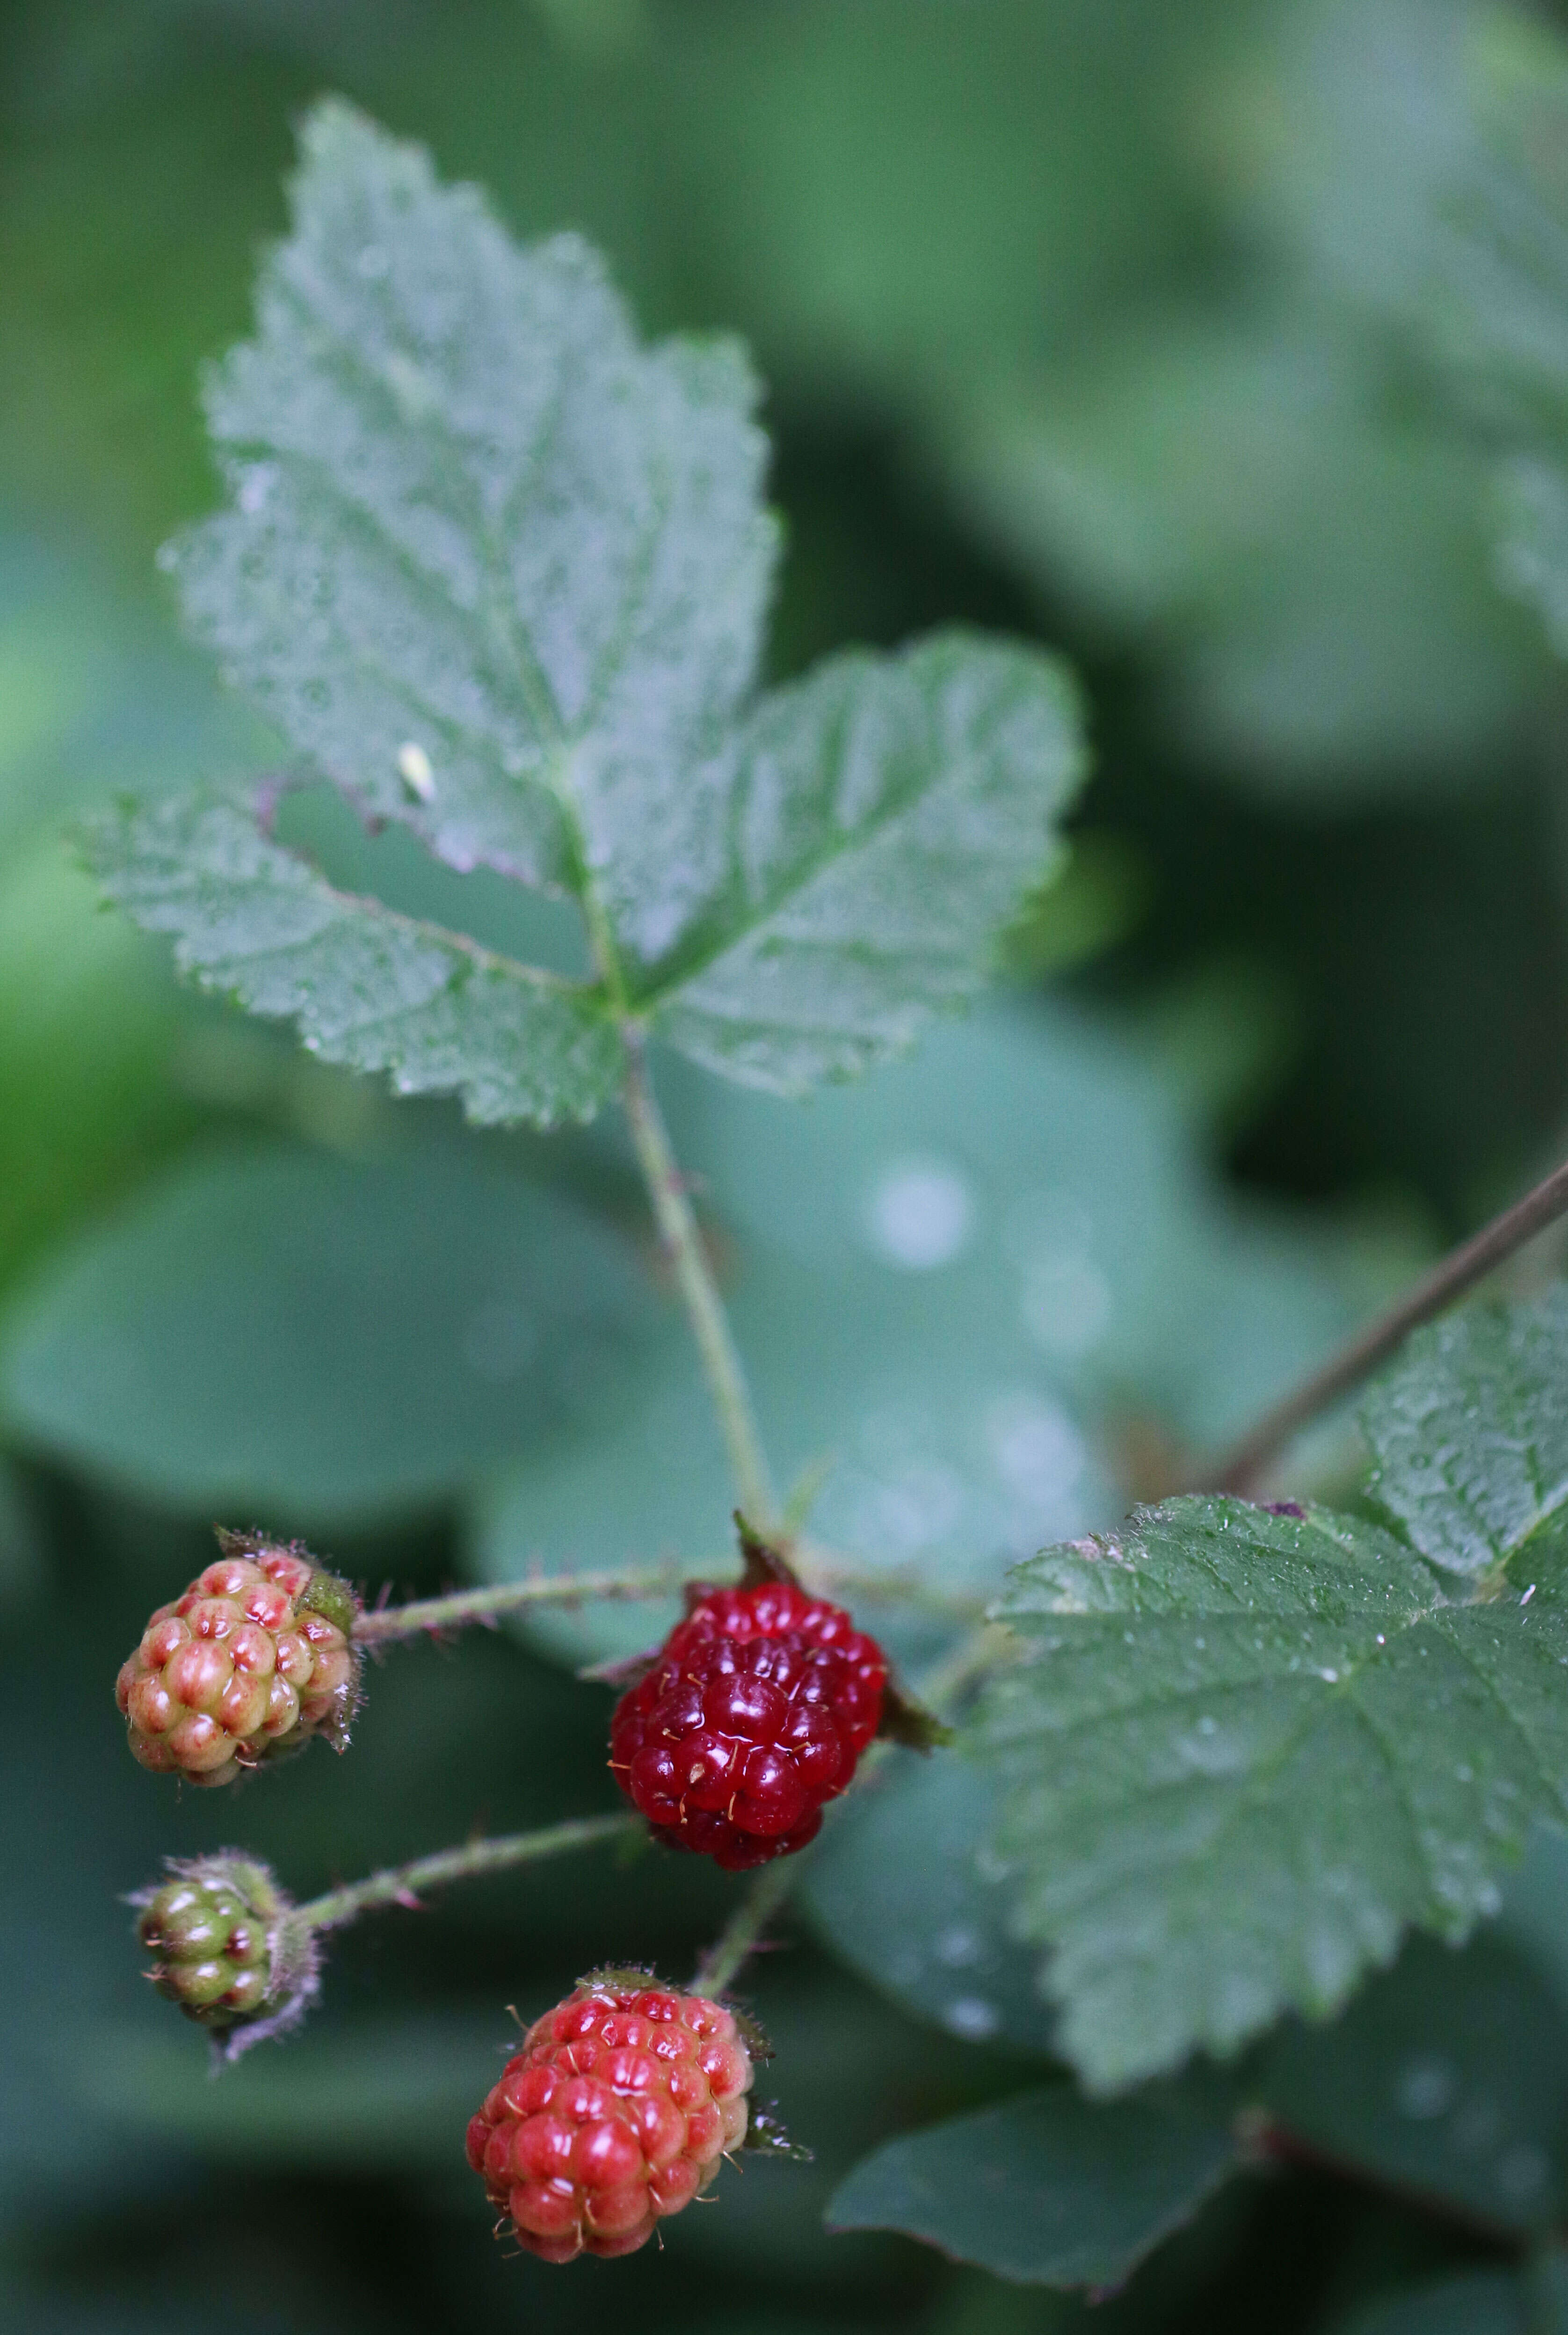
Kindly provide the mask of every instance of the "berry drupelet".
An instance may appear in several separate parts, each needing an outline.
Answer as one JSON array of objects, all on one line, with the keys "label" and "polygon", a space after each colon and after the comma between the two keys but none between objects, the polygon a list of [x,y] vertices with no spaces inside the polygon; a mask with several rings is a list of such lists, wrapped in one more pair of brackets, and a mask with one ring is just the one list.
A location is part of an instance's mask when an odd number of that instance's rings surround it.
[{"label": "berry drupelet", "polygon": [[359,1607],[350,1585],[316,1564],[299,1545],[278,1546],[258,1535],[218,1534],[222,1553],[175,1602],[159,1608],[118,1677],[117,1694],[134,1758],[151,1770],[181,1774],[197,1785],[216,1786],[319,1733],[342,1749],[358,1692],[358,1662],[351,1634]]},{"label": "berry drupelet", "polygon": [[647,2242],[660,2219],[679,2212],[711,2183],[722,2156],[740,2145],[746,2132],[753,2061],[732,2013],[712,2000],[662,1989],[643,1972],[605,1972],[581,1981],[574,1994],[537,2020],[468,2128],[468,2158],[527,2251],[551,2262],[565,2262],[583,2253],[609,2256],[632,2253]]},{"label": "berry drupelet", "polygon": [[622,1788],[664,1841],[711,1856],[726,1870],[746,1869],[801,1848],[817,1834],[824,1803],[844,1791],[880,1722],[889,1671],[877,1642],[855,1629],[848,1613],[789,1582],[774,1580],[757,1586],[701,1591],[687,1618],[672,1632],[651,1671],[621,1699],[611,1723],[611,1765]]}]

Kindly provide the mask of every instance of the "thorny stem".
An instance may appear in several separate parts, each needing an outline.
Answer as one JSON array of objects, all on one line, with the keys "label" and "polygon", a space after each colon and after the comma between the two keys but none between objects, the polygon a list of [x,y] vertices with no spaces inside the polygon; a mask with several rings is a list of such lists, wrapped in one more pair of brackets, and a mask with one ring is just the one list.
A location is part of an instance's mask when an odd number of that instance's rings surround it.
[{"label": "thorny stem", "polygon": [[732,1474],[743,1509],[764,1530],[776,1513],[776,1503],[743,1371],[663,1120],[648,1078],[640,1033],[628,1028],[624,1033],[627,1069],[624,1101],[659,1233],[672,1263],[704,1366],[727,1445]]},{"label": "thorny stem", "polygon": [[367,1911],[392,1904],[417,1902],[418,1892],[460,1880],[476,1878],[602,1842],[642,1833],[641,1820],[633,1816],[617,1814],[574,1820],[525,1833],[481,1838],[377,1872],[358,1882],[343,1886],[295,1908],[289,1918],[291,1926],[316,1932],[343,1926]]},{"label": "thorny stem", "polygon": [[615,1574],[591,1572],[524,1579],[364,1612],[355,1620],[353,1635],[362,1643],[388,1642],[426,1632],[440,1632],[538,1604],[574,1603],[592,1599],[631,1600],[676,1594],[684,1578],[679,1571],[667,1565]]},{"label": "thorny stem", "polygon": [[787,1899],[796,1876],[790,1868],[798,1859],[779,1859],[760,1868],[717,1941],[704,1953],[692,1982],[692,1991],[710,1997],[718,1997],[728,1988],[760,1941],[764,1929]]},{"label": "thorny stem", "polygon": [[[427,1633],[440,1633],[541,1604],[573,1605],[592,1600],[624,1601],[674,1596],[688,1585],[725,1580],[732,1572],[733,1557],[724,1557],[693,1573],[672,1565],[611,1573],[542,1575],[367,1611],[355,1620],[353,1634],[361,1644],[383,1644]],[[808,1556],[803,1570],[824,1589],[869,1601],[903,1603],[960,1619],[978,1613],[981,1601],[891,1574],[863,1573],[840,1566],[825,1555],[816,1562]]]},{"label": "thorny stem", "polygon": [[1475,1235],[1456,1248],[1401,1299],[1290,1395],[1275,1405],[1232,1450],[1205,1472],[1196,1488],[1245,1495],[1294,1433],[1364,1381],[1415,1328],[1440,1314],[1535,1235],[1568,1211],[1568,1163],[1563,1165]]}]

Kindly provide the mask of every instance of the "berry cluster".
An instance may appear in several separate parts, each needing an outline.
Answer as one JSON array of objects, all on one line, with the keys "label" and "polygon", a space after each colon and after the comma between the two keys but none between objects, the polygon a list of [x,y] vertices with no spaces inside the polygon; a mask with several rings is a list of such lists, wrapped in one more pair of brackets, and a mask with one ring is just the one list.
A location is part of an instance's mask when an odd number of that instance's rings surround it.
[{"label": "berry cluster", "polygon": [[357,1663],[351,1634],[358,1605],[350,1587],[296,1547],[278,1547],[259,1536],[219,1533],[223,1555],[205,1569],[179,1599],[159,1609],[118,1677],[117,1701],[128,1722],[130,1749],[144,1768],[179,1774],[200,1786],[223,1786],[245,1768],[320,1734],[342,1749],[357,1694]]},{"label": "berry cluster", "polygon": [[527,2251],[555,2263],[581,2254],[620,2255],[637,2250],[652,2236],[658,2220],[679,2212],[711,2184],[721,2156],[738,2146],[746,2133],[753,2061],[732,2013],[710,1999],[660,1989],[644,1973],[606,1972],[583,1981],[575,1993],[536,2022],[468,2128],[468,2158]]},{"label": "berry cluster", "polygon": [[619,1702],[612,1720],[611,1765],[623,1789],[664,1840],[737,1871],[804,1847],[820,1827],[822,1806],[845,1789],[881,1720],[888,1665],[876,1642],[857,1631],[847,1612],[785,1581],[769,1580],[759,1586],[701,1591],[689,1616],[672,1632],[652,1669]]},{"label": "berry cluster", "polygon": [[[598,1972],[533,2026],[468,2128],[468,2156],[524,2249],[547,2262],[630,2253],[711,2184],[721,2156],[742,2145],[793,2153],[773,2118],[748,2116],[754,2059],[767,2046],[718,2001],[664,1988],[645,1971]],[[624,1790],[663,1839],[735,1870],[761,1865],[805,1846],[883,1721],[910,1740],[911,1713],[891,1685],[885,1654],[841,1607],[806,1594],[780,1555],[742,1528],[743,1586],[692,1588],[687,1613],[613,1713],[611,1764]],[[133,1754],[146,1767],[218,1785],[319,1732],[342,1749],[358,1692],[361,1609],[353,1590],[298,1546],[220,1531],[221,1557],[151,1620],[117,1682]],[[169,1865],[169,1878],[137,1898],[140,1936],[156,1957],[148,1976],[231,2056],[295,2023],[318,1990],[320,1935],[373,1903],[408,1902],[412,1878],[453,1878],[447,1852],[294,1907],[266,1867],[232,1850]],[[476,1845],[521,1854],[538,1836]]]}]

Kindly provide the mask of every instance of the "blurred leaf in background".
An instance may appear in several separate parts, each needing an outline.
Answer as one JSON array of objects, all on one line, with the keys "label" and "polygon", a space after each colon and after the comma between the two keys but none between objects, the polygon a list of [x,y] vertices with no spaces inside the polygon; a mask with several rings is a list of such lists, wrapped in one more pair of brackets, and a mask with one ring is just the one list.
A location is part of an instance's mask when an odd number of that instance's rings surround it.
[{"label": "blurred leaf in background", "polygon": [[[798,1110],[659,1070],[781,1461],[834,1550],[978,1598],[1011,1555],[1103,1520],[1227,1430],[1557,1145],[1568,1109],[1568,968],[1552,654],[1562,442],[1560,16],[1431,0],[653,0],[9,1],[0,12],[0,1273],[7,1391],[0,1567],[5,1668],[6,2327],[129,2334],[223,2313],[234,2328],[562,2327],[1023,2335],[1058,2329],[1513,2328],[1540,2301],[1506,2251],[1561,2191],[1564,1881],[1550,1846],[1532,1853],[1487,1946],[1412,1953],[1330,2031],[1289,2031],[1253,2095],[1380,2191],[1312,2165],[1237,2178],[1096,2308],[949,2267],[905,2237],[823,2235],[821,2208],[858,2158],[1055,2083],[1047,2016],[982,1857],[986,1778],[901,1757],[827,1832],[802,1917],[754,1988],[783,2049],[770,2079],[816,2167],[753,2166],[655,2256],[566,2279],[493,2253],[455,2138],[508,2030],[607,1950],[685,1970],[728,1901],[685,1861],[585,1859],[567,1889],[498,1882],[343,1942],[316,2025],[230,2090],[140,1983],[120,1891],[237,1830],[303,1891],[466,1832],[609,1806],[602,1694],[561,1668],[610,1643],[569,1623],[392,1656],[375,1671],[353,1757],[222,1807],[164,1796],[124,1758],[107,1685],[152,1602],[196,1571],[218,1503],[322,1522],[355,1577],[429,1590],[524,1566],[725,1555],[721,1458],[612,1129],[541,1145],[472,1136],[439,1105],[408,1112],[171,987],[159,954],[98,913],[58,834],[77,806],[269,768],[276,750],[176,640],[151,555],[216,496],[198,419],[198,371],[246,327],[256,246],[281,231],[293,118],[331,86],[488,186],[521,233],[578,228],[602,245],[646,326],[740,329],[769,380],[785,548],[776,665],[955,620],[1002,626],[1079,659],[1099,758],[1070,872],[1015,936],[1021,998],[938,1034],[908,1065]],[[343,882],[568,973],[579,970],[555,908],[457,875],[305,796],[280,821]],[[912,1660],[949,1640],[941,1597],[898,1625]],[[615,1644],[643,1643],[658,1614],[616,1608]]]}]

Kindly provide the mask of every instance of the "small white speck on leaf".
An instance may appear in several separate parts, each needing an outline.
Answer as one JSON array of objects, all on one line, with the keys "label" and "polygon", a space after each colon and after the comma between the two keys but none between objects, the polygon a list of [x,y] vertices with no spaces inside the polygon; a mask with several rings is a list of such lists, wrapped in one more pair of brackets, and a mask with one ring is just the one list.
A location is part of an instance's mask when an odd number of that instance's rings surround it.
[{"label": "small white speck on leaf", "polygon": [[436,790],[433,771],[430,758],[424,748],[416,741],[404,742],[399,749],[396,758],[398,772],[410,794],[425,805],[433,801]]}]

